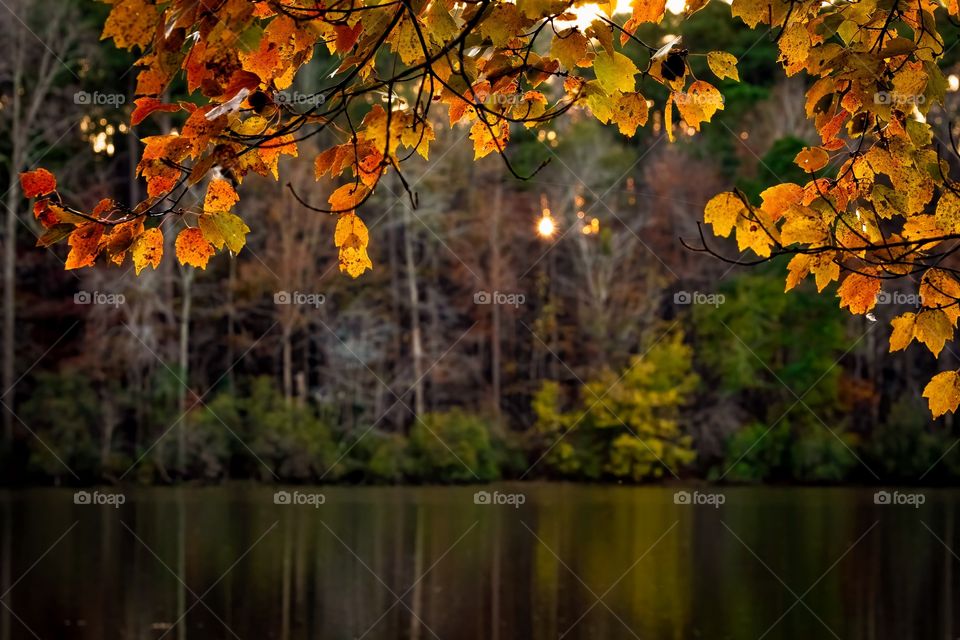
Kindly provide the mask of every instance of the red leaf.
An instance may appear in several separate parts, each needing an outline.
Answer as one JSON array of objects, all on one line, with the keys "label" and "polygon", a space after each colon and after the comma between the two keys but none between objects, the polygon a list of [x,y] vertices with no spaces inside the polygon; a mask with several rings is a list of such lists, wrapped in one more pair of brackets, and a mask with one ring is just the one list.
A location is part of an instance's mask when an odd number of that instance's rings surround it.
[{"label": "red leaf", "polygon": [[48,194],[56,190],[56,180],[52,173],[45,169],[40,168],[33,171],[22,173],[20,175],[20,181],[25,197],[30,198]]},{"label": "red leaf", "polygon": [[180,110],[181,107],[177,104],[165,103],[156,98],[150,97],[137,98],[135,102],[136,107],[131,116],[131,125],[135,126],[139,124],[148,116],[156,111],[174,112]]}]

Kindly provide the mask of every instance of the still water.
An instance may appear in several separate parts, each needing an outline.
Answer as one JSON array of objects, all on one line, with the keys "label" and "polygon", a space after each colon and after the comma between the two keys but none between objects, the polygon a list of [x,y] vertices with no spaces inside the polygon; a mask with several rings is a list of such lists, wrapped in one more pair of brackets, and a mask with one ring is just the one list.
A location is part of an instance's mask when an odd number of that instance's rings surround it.
[{"label": "still water", "polygon": [[[274,489],[243,485],[209,488],[125,490],[122,506],[75,504],[73,491],[48,489],[0,493],[0,638],[261,639],[594,639],[824,639],[865,640],[955,639],[960,635],[960,572],[957,491],[922,490],[922,506],[875,504],[873,489],[723,488],[721,498],[690,492],[691,504],[677,504],[674,489],[544,484],[504,484],[478,488],[297,488],[275,500]],[[476,504],[476,490],[489,491],[492,500],[515,504]]]}]

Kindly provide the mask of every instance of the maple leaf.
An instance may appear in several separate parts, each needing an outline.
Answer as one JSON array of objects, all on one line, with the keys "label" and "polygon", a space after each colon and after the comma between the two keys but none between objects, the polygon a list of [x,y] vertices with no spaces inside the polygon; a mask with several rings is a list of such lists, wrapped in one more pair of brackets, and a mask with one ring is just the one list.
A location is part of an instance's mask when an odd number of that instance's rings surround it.
[{"label": "maple leaf", "polygon": [[189,265],[205,269],[209,259],[215,252],[213,245],[207,241],[202,230],[198,228],[185,228],[178,235],[175,244],[176,255],[180,263],[184,265]]},{"label": "maple leaf", "polygon": [[845,278],[838,289],[838,295],[841,300],[840,306],[849,308],[850,312],[854,314],[865,314],[876,306],[877,296],[880,290],[880,280],[876,278],[876,273],[874,269],[870,272],[862,273],[852,273]]},{"label": "maple leaf", "polygon": [[704,222],[713,225],[714,233],[723,237],[727,237],[736,225],[739,218],[746,214],[747,210],[741,198],[732,192],[725,192],[713,197],[706,205],[704,215]]},{"label": "maple leaf", "polygon": [[77,227],[69,236],[68,243],[71,248],[64,267],[69,270],[93,266],[95,262],[99,245],[104,229],[103,225],[96,222],[87,222]]},{"label": "maple leaf", "polygon": [[239,201],[239,197],[233,187],[227,180],[221,179],[216,179],[211,181],[208,187],[204,203],[204,210],[207,212],[227,212]]},{"label": "maple leaf", "polygon": [[815,172],[825,167],[829,161],[829,156],[825,150],[819,147],[807,147],[798,153],[794,161],[800,168],[809,173]]},{"label": "maple leaf", "polygon": [[737,62],[737,58],[728,52],[718,51],[714,51],[707,54],[707,60],[710,70],[720,79],[728,78],[739,81],[739,74],[736,66]]},{"label": "maple leaf", "polygon": [[155,269],[159,266],[163,253],[163,235],[160,229],[155,227],[146,230],[133,241],[132,246],[132,254],[133,262],[137,276],[147,265],[151,266]]},{"label": "maple leaf", "polygon": [[956,371],[946,371],[938,374],[932,378],[923,391],[923,397],[928,399],[929,407],[934,419],[948,412],[955,412],[960,404],[960,374]]},{"label": "maple leaf", "polygon": [[352,278],[357,278],[367,270],[373,268],[372,263],[367,253],[369,238],[368,230],[360,218],[353,213],[348,213],[339,217],[336,227],[335,236],[335,245],[339,250],[339,264],[341,272],[348,273]]},{"label": "maple leaf", "polygon": [[239,253],[246,243],[246,235],[250,232],[250,228],[243,221],[240,217],[235,214],[227,212],[220,212],[212,214],[206,214],[199,217],[199,225],[205,239],[216,248],[221,249],[225,246],[234,254]]},{"label": "maple leaf", "polygon": [[135,108],[131,115],[131,125],[135,126],[141,123],[147,117],[156,111],[171,112],[179,111],[182,107],[177,104],[166,103],[154,97],[143,97],[135,100]]},{"label": "maple leaf", "polygon": [[39,167],[38,169],[20,174],[20,184],[26,198],[33,198],[39,196],[46,195],[55,191],[57,187],[56,180],[52,173],[47,170]]}]

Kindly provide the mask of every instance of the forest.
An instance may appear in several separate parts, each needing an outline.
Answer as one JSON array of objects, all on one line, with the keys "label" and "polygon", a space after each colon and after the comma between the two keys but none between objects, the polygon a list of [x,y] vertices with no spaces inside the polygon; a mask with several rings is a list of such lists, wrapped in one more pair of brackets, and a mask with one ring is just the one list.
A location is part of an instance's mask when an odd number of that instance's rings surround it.
[{"label": "forest", "polygon": [[[917,293],[919,277],[886,279],[857,303],[850,278],[797,284],[794,255],[716,236],[702,224],[706,207],[718,236],[724,224],[708,205],[718,193],[737,191],[751,208],[767,198],[771,187],[804,182],[825,163],[818,154],[823,124],[809,118],[807,76],[783,74],[780,35],[730,19],[730,6],[716,2],[638,22],[629,35],[652,50],[682,42],[684,72],[722,96],[702,123],[678,105],[684,122],[673,123],[673,93],[659,82],[644,83],[644,114],[603,121],[576,107],[551,120],[487,125],[493,138],[482,142],[469,122],[415,129],[399,170],[379,173],[361,197],[330,179],[316,162],[262,147],[284,174],[278,179],[236,179],[216,167],[205,207],[242,217],[212,245],[202,218],[189,236],[159,235],[149,251],[177,255],[180,262],[135,250],[132,265],[123,263],[126,248],[91,268],[95,256],[78,254],[79,211],[103,212],[104,198],[132,204],[157,196],[152,141],[177,128],[186,135],[178,101],[185,103],[199,86],[196,78],[174,75],[159,99],[143,98],[131,25],[112,25],[111,6],[75,0],[6,0],[21,19],[0,21],[7,54],[0,57],[0,153],[4,185],[2,471],[5,484],[215,483],[230,479],[291,483],[475,483],[509,478],[638,483],[696,478],[723,483],[952,483],[960,476],[960,447],[953,413],[935,409],[923,389],[934,376],[960,368],[956,347],[948,340],[917,338],[926,345],[891,350],[891,323],[915,313],[948,316],[954,303],[931,307]],[[935,13],[942,40],[943,106],[925,112],[921,122],[936,140],[953,141],[960,56],[953,16],[942,8]],[[324,105],[319,91],[344,54],[318,47],[275,101],[310,110]],[[50,225],[30,199],[57,190],[57,198],[79,204]],[[299,156],[311,158],[343,140],[329,128],[298,140]],[[657,57],[642,47],[616,52],[639,70]],[[694,51],[724,51],[736,59],[716,79],[718,59]],[[517,94],[491,92],[485,103],[512,106]],[[56,183],[38,187],[40,166],[56,175]],[[956,154],[943,160],[947,172],[960,169]],[[157,229],[179,225],[173,210]],[[364,219],[349,231],[355,206]],[[203,200],[199,185],[183,190]]]}]

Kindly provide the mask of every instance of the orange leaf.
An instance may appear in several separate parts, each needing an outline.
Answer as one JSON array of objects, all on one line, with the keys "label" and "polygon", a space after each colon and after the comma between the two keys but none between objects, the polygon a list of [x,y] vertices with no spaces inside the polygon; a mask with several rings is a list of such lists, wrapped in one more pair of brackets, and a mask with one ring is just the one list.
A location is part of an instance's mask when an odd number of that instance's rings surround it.
[{"label": "orange leaf", "polygon": [[142,97],[135,100],[135,108],[131,116],[131,125],[135,126],[139,124],[148,116],[152,113],[157,111],[172,112],[178,111],[182,108],[177,104],[165,103],[157,98],[149,97]]},{"label": "orange leaf", "polygon": [[369,192],[369,189],[363,184],[350,183],[341,186],[329,197],[328,201],[333,211],[340,212],[350,211],[356,208],[356,206],[362,202]]},{"label": "orange leaf", "polygon": [[89,222],[78,227],[70,235],[68,243],[71,248],[64,267],[69,270],[85,267],[93,266],[98,252],[99,245],[104,229],[102,224],[94,222]]},{"label": "orange leaf", "polygon": [[39,167],[38,169],[20,174],[20,181],[25,197],[30,198],[48,194],[56,190],[56,180],[52,173],[47,170]]},{"label": "orange leaf", "polygon": [[221,179],[215,179],[209,184],[204,204],[204,210],[208,212],[228,212],[239,199],[233,187],[227,180]]},{"label": "orange leaf", "polygon": [[829,155],[821,147],[807,147],[798,153],[795,159],[795,163],[802,169],[808,173],[812,173],[821,169],[826,166],[829,160]]},{"label": "orange leaf", "polygon": [[180,263],[184,265],[191,265],[205,270],[209,258],[215,253],[214,247],[208,242],[200,228],[185,228],[178,236],[175,243],[176,254]]}]

